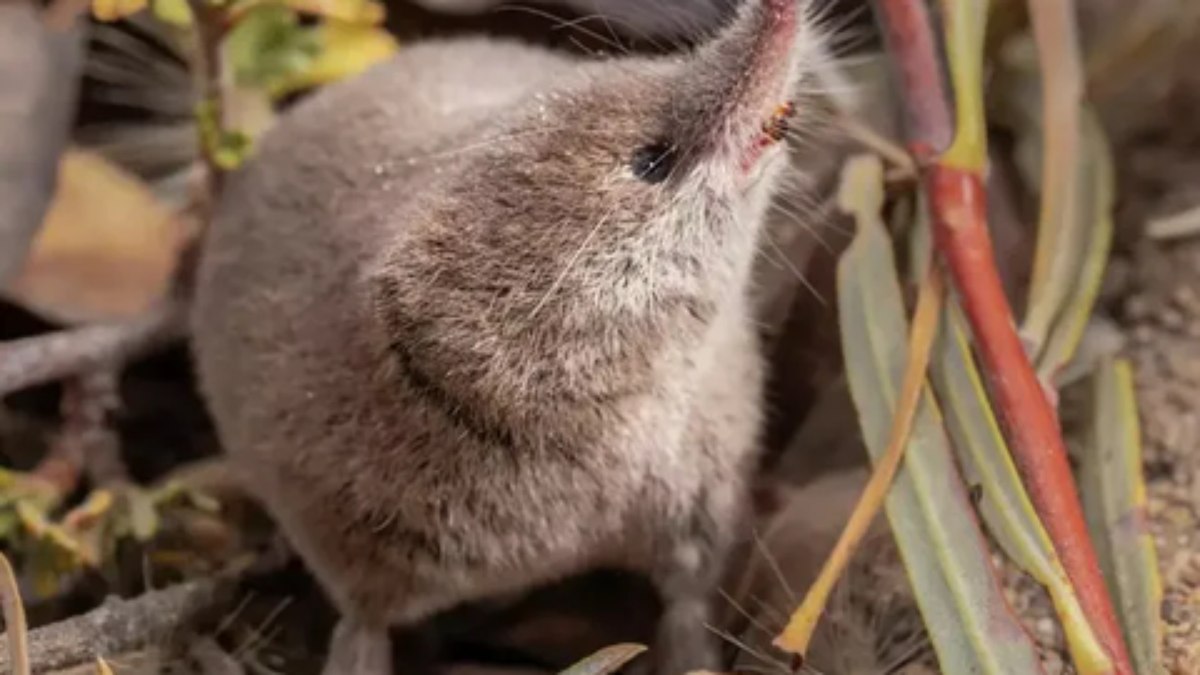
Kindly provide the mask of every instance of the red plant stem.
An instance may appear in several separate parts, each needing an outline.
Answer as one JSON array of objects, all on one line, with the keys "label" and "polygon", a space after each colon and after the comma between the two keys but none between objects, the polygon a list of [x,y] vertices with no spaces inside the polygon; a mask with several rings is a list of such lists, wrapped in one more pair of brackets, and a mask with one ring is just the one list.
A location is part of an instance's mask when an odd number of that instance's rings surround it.
[{"label": "red plant stem", "polygon": [[877,0],[878,12],[888,18],[880,23],[889,52],[897,56],[892,63],[902,91],[908,145],[918,164],[926,164],[951,143],[954,131],[953,114],[948,85],[944,78],[939,59],[938,41],[930,11],[924,2],[907,0]]},{"label": "red plant stem", "polygon": [[1015,322],[995,266],[994,253],[986,226],[986,192],[979,174],[936,164],[928,167],[924,180],[932,209],[936,246],[949,267],[972,331],[991,395],[1027,489],[1099,641],[1109,653],[1117,674],[1133,675],[1131,663],[1088,531],[1057,419],[1015,329]]}]

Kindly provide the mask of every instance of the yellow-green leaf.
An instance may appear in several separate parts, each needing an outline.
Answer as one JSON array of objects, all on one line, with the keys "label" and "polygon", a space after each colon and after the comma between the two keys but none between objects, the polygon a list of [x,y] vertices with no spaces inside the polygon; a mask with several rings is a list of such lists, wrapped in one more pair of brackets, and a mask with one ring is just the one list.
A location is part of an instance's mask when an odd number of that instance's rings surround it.
[{"label": "yellow-green leaf", "polygon": [[385,17],[385,10],[382,3],[371,0],[282,0],[286,5],[302,13],[329,18],[349,23],[372,25],[378,25],[382,23]]},{"label": "yellow-green leaf", "polygon": [[145,542],[154,538],[158,531],[160,519],[152,496],[138,488],[128,487],[124,494],[128,508],[132,535],[140,542]]},{"label": "yellow-green leaf", "polygon": [[244,132],[226,129],[221,125],[214,102],[204,101],[197,107],[197,121],[203,146],[208,157],[219,169],[228,170],[236,168],[248,157],[253,147],[252,139]]},{"label": "yellow-green leaf", "polygon": [[330,83],[359,73],[373,65],[392,56],[398,48],[397,42],[386,30],[369,25],[351,23],[335,20],[327,20],[313,30],[313,35],[318,45],[317,57],[289,76],[280,78],[272,89],[272,93],[277,96],[300,90]]},{"label": "yellow-green leaf", "polygon": [[1132,373],[1129,362],[1121,360],[1106,360],[1100,364],[1092,382],[1091,435],[1081,454],[1081,492],[1086,516],[1105,578],[1115,602],[1131,655],[1139,675],[1162,674],[1160,609],[1163,591],[1158,571],[1157,555],[1146,512],[1146,492],[1142,468],[1141,443]]},{"label": "yellow-green leaf", "polygon": [[114,22],[142,11],[147,5],[147,0],[92,0],[92,14],[97,20],[105,22]]},{"label": "yellow-green leaf", "polygon": [[[1041,673],[1036,649],[1007,604],[991,564],[990,554],[972,511],[971,498],[956,467],[937,402],[927,391],[918,409],[904,463],[886,503],[887,514],[917,600],[944,673]],[[873,459],[878,457],[886,447],[906,360],[907,344],[896,336],[908,335],[908,326],[890,239],[878,214],[859,219],[857,234],[838,266],[838,293],[842,341],[851,393],[857,410],[864,440]],[[869,190],[863,198],[875,200]],[[869,213],[868,207],[854,212]]]},{"label": "yellow-green leaf", "polygon": [[63,521],[64,526],[70,529],[77,530],[90,529],[96,526],[111,511],[114,501],[112,493],[108,490],[100,489],[90,493],[83,503],[73,509],[64,516]]},{"label": "yellow-green leaf", "polygon": [[640,644],[626,643],[621,643],[604,648],[576,663],[560,673],[560,675],[606,675],[615,672],[642,653],[646,651],[646,647]]},{"label": "yellow-green leaf", "polygon": [[0,509],[0,540],[4,540],[8,539],[17,533],[20,521],[14,510],[10,509]]},{"label": "yellow-green leaf", "polygon": [[[1045,202],[1038,228],[1035,274],[1021,326],[1021,336],[1031,345],[1037,370],[1044,382],[1050,383],[1073,358],[1092,313],[1107,262],[1113,233],[1114,177],[1111,153],[1095,112],[1087,104],[1071,108],[1077,117],[1078,139],[1069,139],[1046,133],[1036,51],[1027,36],[1017,36],[1004,48],[999,65],[995,88],[1000,105],[994,118],[1009,128],[1017,135],[1016,162],[1026,183],[1039,192],[1046,181],[1055,185],[1053,194],[1038,193]],[[1046,160],[1057,174],[1046,177],[1040,159],[1048,140],[1055,142],[1055,156]],[[1072,148],[1068,158],[1059,157],[1066,147]]]},{"label": "yellow-green leaf", "polygon": [[173,26],[186,27],[192,24],[193,16],[187,0],[151,0],[151,10],[158,19]]},{"label": "yellow-green leaf", "polygon": [[951,304],[943,320],[936,356],[931,365],[934,388],[942,404],[951,438],[969,481],[981,488],[979,509],[988,528],[1010,558],[1046,588],[1064,627],[1071,655],[1078,671],[1085,675],[1111,672],[1112,665],[1081,607],[1070,581],[1021,481],[988,400],[983,381],[975,366],[968,341],[965,321],[957,307]]},{"label": "yellow-green leaf", "polygon": [[226,61],[231,69],[236,84],[272,90],[279,83],[308,68],[318,55],[320,47],[312,31],[300,25],[299,18],[294,11],[281,4],[261,4],[247,11],[235,24],[222,45]]}]

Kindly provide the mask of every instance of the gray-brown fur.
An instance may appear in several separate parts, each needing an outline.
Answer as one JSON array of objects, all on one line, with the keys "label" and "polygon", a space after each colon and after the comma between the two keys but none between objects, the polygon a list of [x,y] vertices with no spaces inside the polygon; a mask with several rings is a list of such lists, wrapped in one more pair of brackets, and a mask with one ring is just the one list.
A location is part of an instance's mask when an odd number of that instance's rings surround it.
[{"label": "gray-brown fur", "polygon": [[[748,175],[737,160],[819,48],[788,0],[766,0],[747,8],[721,38],[688,58],[581,63],[521,45],[477,39],[416,45],[360,78],[333,86],[301,105],[265,137],[253,162],[231,179],[205,246],[193,319],[198,373],[225,446],[345,616],[334,638],[327,672],[364,675],[390,672],[386,627],[410,625],[457,603],[513,592],[604,564],[648,573],[663,594],[666,607],[654,653],[660,673],[719,666],[704,626],[708,601],[741,512],[758,438],[762,369],[746,294],[762,216],[783,160],[778,147]],[[652,186],[633,176],[628,165],[636,148],[666,138],[680,145],[680,163],[667,181]]]}]

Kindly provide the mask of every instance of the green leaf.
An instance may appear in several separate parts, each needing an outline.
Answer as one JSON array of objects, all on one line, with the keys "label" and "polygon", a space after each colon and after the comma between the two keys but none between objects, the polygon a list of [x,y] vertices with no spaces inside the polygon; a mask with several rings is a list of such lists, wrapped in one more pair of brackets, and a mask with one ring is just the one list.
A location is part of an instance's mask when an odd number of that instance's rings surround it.
[{"label": "green leaf", "polygon": [[[1034,347],[1036,369],[1044,382],[1051,382],[1073,358],[1092,313],[1109,256],[1113,232],[1114,180],[1111,153],[1094,111],[1087,104],[1080,109],[1078,156],[1073,158],[1070,191],[1055,202],[1060,206],[1039,225],[1037,258],[1046,267],[1041,285],[1033,287],[1021,326],[1021,336]],[[999,117],[1017,133],[1017,163],[1026,184],[1037,191],[1042,181],[1040,159],[1044,139],[1040,84],[1035,54],[1027,41],[1017,40],[1006,48],[1001,63],[997,99],[1003,102]]]},{"label": "green leaf", "polygon": [[1081,607],[1070,581],[1022,483],[988,399],[982,378],[976,368],[970,351],[965,321],[959,308],[952,304],[947,307],[931,368],[932,381],[943,410],[953,443],[969,481],[982,489],[979,508],[988,529],[1010,558],[1046,588],[1063,623],[1072,657],[1078,671],[1085,674],[1111,672],[1112,665]]},{"label": "green leaf", "polygon": [[1100,364],[1092,380],[1091,435],[1081,454],[1081,493],[1089,529],[1094,539],[1103,573],[1115,602],[1138,675],[1162,674],[1160,609],[1163,593],[1158,571],[1157,556],[1146,513],[1146,494],[1142,466],[1140,433],[1131,367],[1124,360],[1106,360]]},{"label": "green leaf", "polygon": [[[1042,669],[1033,643],[1011,610],[993,570],[986,541],[975,520],[969,493],[956,467],[936,400],[926,391],[918,410],[904,463],[887,500],[887,514],[942,670],[948,673],[1039,673]],[[882,184],[882,169],[877,158],[861,157],[853,159],[847,173],[868,174],[868,186],[860,191],[862,204],[852,210],[859,215],[857,235],[838,265],[838,292],[843,346],[852,396],[858,411],[863,437],[873,458],[878,456],[886,446],[906,357],[906,344],[896,338],[909,332],[890,239],[876,209]]]},{"label": "green leaf", "polygon": [[639,655],[646,651],[646,647],[640,644],[622,643],[606,647],[587,657],[566,669],[559,675],[607,675],[616,671]]},{"label": "green leaf", "polygon": [[320,53],[320,43],[312,30],[300,25],[298,17],[294,11],[281,4],[262,4],[249,9],[234,26],[222,45],[227,63],[232,70],[235,84],[271,90],[308,68]]},{"label": "green leaf", "polygon": [[384,28],[366,24],[351,23],[332,19],[328,19],[311,30],[311,35],[318,47],[316,56],[306,64],[287,76],[278,78],[272,83],[271,92],[273,96],[281,96],[295,91],[331,83],[361,72],[371,66],[392,56],[397,49],[397,42]]},{"label": "green leaf", "polygon": [[102,22],[114,22],[133,15],[143,10],[146,5],[146,0],[92,0],[92,16]]},{"label": "green leaf", "polygon": [[147,542],[154,538],[158,531],[160,521],[156,506],[151,496],[139,488],[128,486],[124,495],[129,511],[131,533],[138,542]]},{"label": "green leaf", "polygon": [[0,511],[0,540],[7,540],[14,536],[19,530],[20,521],[15,511],[7,508],[2,508]]},{"label": "green leaf", "polygon": [[252,139],[242,131],[223,129],[217,111],[216,104],[212,101],[202,101],[197,108],[197,121],[203,146],[210,159],[219,169],[230,170],[236,168],[244,162],[249,155],[253,147]]},{"label": "green leaf", "polygon": [[151,0],[151,10],[156,18],[168,24],[179,27],[186,27],[192,24],[193,16],[187,0]]}]

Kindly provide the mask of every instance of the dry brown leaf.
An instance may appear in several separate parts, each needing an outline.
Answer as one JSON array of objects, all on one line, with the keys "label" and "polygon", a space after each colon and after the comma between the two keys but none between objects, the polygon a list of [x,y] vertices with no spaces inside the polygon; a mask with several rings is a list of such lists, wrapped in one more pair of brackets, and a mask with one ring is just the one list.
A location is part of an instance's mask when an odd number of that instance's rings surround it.
[{"label": "dry brown leaf", "polygon": [[146,185],[137,178],[94,153],[75,148],[65,153],[59,167],[59,183],[53,202],[23,270],[3,294],[29,310],[51,320],[71,324],[132,317],[145,311],[164,294],[176,265],[182,247],[195,232],[195,226],[157,200]]}]

